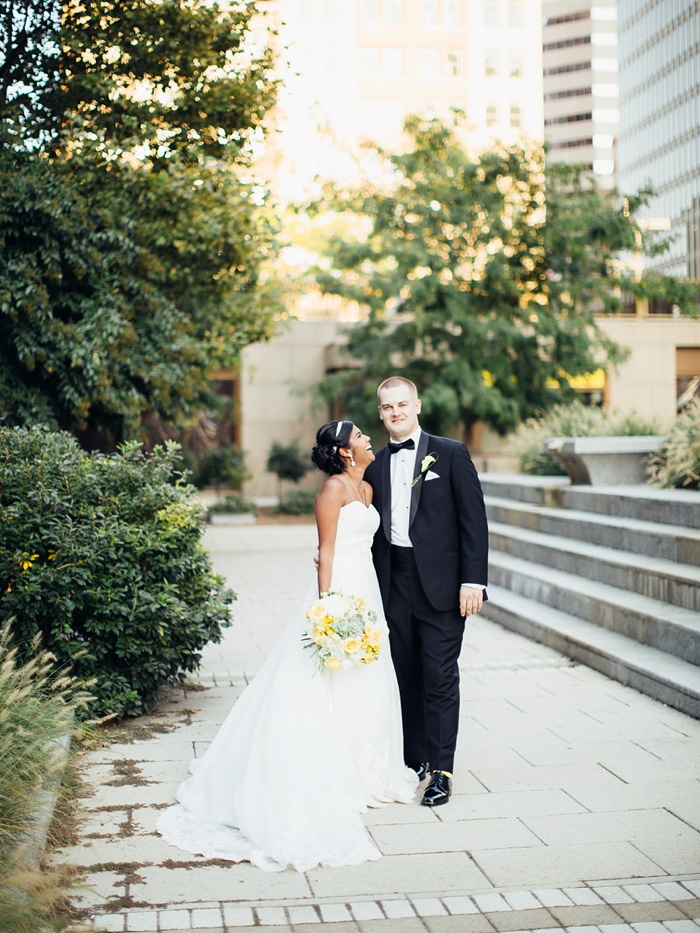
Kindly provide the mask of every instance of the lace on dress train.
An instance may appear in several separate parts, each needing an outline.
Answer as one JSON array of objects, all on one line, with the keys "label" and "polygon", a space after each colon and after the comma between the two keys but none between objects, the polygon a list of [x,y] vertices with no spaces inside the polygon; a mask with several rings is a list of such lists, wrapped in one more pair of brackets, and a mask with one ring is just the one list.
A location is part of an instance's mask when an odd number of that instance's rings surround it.
[{"label": "lace on dress train", "polygon": [[341,508],[336,539],[332,588],[357,595],[378,611],[383,637],[379,660],[363,668],[318,672],[312,652],[304,649],[301,639],[306,626],[305,609],[318,596],[315,580],[309,589],[306,599],[256,676],[234,706],[201,760],[191,763],[192,776],[180,786],[176,795],[180,803],[161,814],[157,829],[172,845],[207,857],[250,862],[267,871],[280,871],[289,865],[302,872],[321,864],[332,866],[350,865],[381,857],[362,822],[361,812],[394,801],[407,803],[413,800],[418,777],[403,764],[400,704],[377,580],[371,558],[371,541],[380,521],[377,510],[356,500]]}]

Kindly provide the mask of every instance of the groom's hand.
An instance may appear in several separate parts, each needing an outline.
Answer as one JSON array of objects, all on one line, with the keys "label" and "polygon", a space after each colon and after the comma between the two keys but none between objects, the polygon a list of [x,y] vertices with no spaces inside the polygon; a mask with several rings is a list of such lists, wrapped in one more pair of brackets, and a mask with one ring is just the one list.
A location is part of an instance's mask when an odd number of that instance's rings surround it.
[{"label": "groom's hand", "polygon": [[477,587],[470,587],[463,584],[460,588],[459,601],[460,599],[460,612],[463,617],[475,614],[482,608],[483,602],[483,590]]}]

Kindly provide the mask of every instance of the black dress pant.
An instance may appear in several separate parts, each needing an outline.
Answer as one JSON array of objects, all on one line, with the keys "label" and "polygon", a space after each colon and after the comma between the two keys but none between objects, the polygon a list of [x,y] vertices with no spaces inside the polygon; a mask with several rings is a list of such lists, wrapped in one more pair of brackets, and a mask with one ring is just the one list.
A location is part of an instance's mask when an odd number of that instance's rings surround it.
[{"label": "black dress pant", "polygon": [[464,633],[465,621],[457,608],[446,612],[435,610],[429,602],[419,581],[412,549],[392,546],[390,588],[387,612],[390,646],[401,698],[405,763],[413,768],[421,762],[429,762],[432,770],[453,771],[459,721],[459,673],[458,662]]}]

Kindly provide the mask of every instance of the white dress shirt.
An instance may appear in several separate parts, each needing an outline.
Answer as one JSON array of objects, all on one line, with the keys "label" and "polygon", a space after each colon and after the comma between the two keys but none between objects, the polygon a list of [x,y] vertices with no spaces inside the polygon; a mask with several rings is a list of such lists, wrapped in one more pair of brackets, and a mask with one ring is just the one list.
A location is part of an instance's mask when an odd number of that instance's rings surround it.
[{"label": "white dress shirt", "polygon": [[390,456],[391,482],[391,544],[403,547],[412,547],[409,535],[409,526],[412,486],[418,443],[422,432],[419,427],[410,437],[415,443],[414,449],[402,449]]}]

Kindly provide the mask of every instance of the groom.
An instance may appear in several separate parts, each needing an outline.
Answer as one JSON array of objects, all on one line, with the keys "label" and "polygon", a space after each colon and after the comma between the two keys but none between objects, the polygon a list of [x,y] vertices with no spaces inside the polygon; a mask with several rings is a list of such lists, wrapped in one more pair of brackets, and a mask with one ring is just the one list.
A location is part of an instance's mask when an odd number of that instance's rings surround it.
[{"label": "groom", "polygon": [[459,716],[459,659],[466,617],[479,611],[486,597],[488,534],[481,484],[465,444],[450,439],[428,435],[419,428],[420,401],[415,384],[402,377],[390,377],[378,389],[379,414],[392,440],[380,450],[364,476],[374,489],[374,503],[382,519],[374,540],[373,554],[389,628],[391,652],[401,695],[405,762],[423,778],[429,772],[431,776],[421,802],[428,807],[444,804],[449,801]]}]

